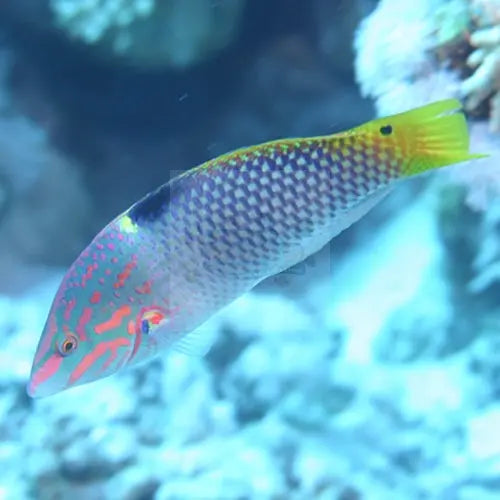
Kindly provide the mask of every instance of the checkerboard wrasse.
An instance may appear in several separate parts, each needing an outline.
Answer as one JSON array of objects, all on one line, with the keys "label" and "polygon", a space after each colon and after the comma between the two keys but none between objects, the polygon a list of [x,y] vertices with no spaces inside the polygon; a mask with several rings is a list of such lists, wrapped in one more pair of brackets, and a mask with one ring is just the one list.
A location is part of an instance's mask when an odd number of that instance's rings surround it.
[{"label": "checkerboard wrasse", "polygon": [[137,202],[107,225],[82,252],[66,273],[56,294],[36,351],[27,390],[32,397],[49,395],[71,387],[96,380],[151,358],[162,350],[174,349],[193,355],[204,355],[210,347],[211,338],[200,327],[209,317],[263,280],[296,264],[318,250],[366,213],[400,182],[429,170],[485,156],[470,153],[467,126],[459,101],[448,99],[392,116],[374,120],[347,131],[320,137],[278,140],[224,154],[178,176]]}]

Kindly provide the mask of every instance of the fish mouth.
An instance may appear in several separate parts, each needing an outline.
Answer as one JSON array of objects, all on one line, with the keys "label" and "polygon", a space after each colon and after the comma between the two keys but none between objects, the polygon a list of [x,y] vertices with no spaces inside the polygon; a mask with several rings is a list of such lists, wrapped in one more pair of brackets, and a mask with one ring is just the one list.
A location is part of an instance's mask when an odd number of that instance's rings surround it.
[{"label": "fish mouth", "polygon": [[35,385],[34,385],[32,380],[30,379],[26,387],[26,391],[28,395],[32,398],[40,397],[39,396],[38,392],[36,389]]},{"label": "fish mouth", "polygon": [[35,385],[31,379],[30,379],[27,385],[26,386],[26,391],[28,395],[32,398],[37,398],[42,397],[46,394],[43,394],[44,391],[41,391],[40,388]]},{"label": "fish mouth", "polygon": [[44,383],[46,384],[36,384],[31,377],[26,386],[26,391],[28,395],[32,398],[39,398],[49,396],[61,391],[65,387],[56,387],[52,384]]},{"label": "fish mouth", "polygon": [[61,363],[62,359],[59,355],[52,355],[46,362],[37,368],[33,367],[31,373],[29,380],[26,387],[26,392],[30,397],[35,398],[49,396],[61,391],[66,387],[66,379],[62,377],[62,373],[58,373],[58,369]]}]

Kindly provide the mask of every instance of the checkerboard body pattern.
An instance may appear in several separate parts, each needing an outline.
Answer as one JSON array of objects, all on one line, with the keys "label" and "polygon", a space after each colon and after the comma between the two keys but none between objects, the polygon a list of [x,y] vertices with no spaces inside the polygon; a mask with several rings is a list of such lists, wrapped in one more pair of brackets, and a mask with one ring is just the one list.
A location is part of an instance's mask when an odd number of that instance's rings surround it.
[{"label": "checkerboard body pattern", "polygon": [[160,188],[153,196],[162,199],[161,210],[148,219],[137,221],[155,242],[159,259],[169,277],[169,297],[179,295],[179,301],[196,302],[196,311],[204,302],[208,308],[220,307],[268,276],[278,273],[295,264],[323,246],[338,232],[337,226],[345,226],[342,219],[349,219],[351,211],[372,195],[388,185],[398,174],[398,162],[393,147],[384,149],[355,137],[333,137],[279,141],[225,155],[186,173]]}]

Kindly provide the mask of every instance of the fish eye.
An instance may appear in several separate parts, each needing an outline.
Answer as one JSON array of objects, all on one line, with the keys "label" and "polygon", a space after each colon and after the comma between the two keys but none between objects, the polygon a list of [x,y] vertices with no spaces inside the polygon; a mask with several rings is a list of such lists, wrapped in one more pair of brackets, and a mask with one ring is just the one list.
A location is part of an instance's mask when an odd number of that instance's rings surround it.
[{"label": "fish eye", "polygon": [[138,327],[143,334],[148,335],[150,334],[165,320],[166,316],[165,312],[159,307],[153,306],[152,308],[142,311],[138,321]]},{"label": "fish eye", "polygon": [[393,129],[391,125],[386,125],[379,128],[381,135],[386,136],[391,135],[393,131]]},{"label": "fish eye", "polygon": [[77,337],[72,334],[65,334],[65,338],[62,342],[58,342],[56,345],[58,351],[61,356],[65,357],[75,351],[78,345],[78,341]]}]

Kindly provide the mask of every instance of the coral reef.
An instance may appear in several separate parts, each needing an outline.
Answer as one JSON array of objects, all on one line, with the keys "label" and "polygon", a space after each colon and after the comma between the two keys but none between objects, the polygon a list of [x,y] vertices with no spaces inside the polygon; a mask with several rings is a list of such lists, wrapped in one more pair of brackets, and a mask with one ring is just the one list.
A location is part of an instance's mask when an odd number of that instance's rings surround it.
[{"label": "coral reef", "polygon": [[[432,496],[460,498],[473,488],[476,499],[487,498],[495,491],[500,445],[495,428],[499,408],[493,397],[498,388],[491,332],[477,336],[472,349],[441,358],[437,351],[427,351],[426,359],[413,355],[391,360],[377,354],[379,336],[392,335],[394,322],[384,322],[387,312],[416,305],[412,297],[429,295],[434,308],[448,309],[450,296],[433,290],[440,279],[441,252],[429,200],[421,200],[367,239],[365,245],[343,258],[327,281],[321,280],[308,290],[303,303],[275,293],[250,293],[213,318],[204,328],[217,331],[218,341],[206,359],[196,359],[173,353],[146,366],[45,399],[28,401],[23,391],[32,351],[32,333],[41,324],[59,277],[27,292],[21,301],[0,295],[1,316],[0,330],[7,333],[0,357],[0,465],[0,483],[9,497],[22,498],[136,498],[324,498],[420,498]],[[447,323],[438,319],[425,333],[428,342],[436,336],[446,339]],[[414,337],[415,346],[402,352],[417,353],[423,337]],[[407,266],[409,247],[415,252],[413,266]],[[325,293],[331,279],[336,283],[335,293]],[[22,459],[25,467],[11,466]],[[7,358],[15,351],[15,363]]]},{"label": "coral reef", "polygon": [[473,110],[486,100],[490,101],[490,130],[494,132],[500,132],[500,2],[496,0],[470,0],[470,14],[475,27],[470,36],[470,43],[475,49],[466,61],[471,68],[476,68],[473,74],[462,83],[461,90],[463,95],[467,97],[466,105],[468,109]]},{"label": "coral reef", "polygon": [[[498,131],[500,127],[500,100],[498,92],[500,79],[500,5],[498,0],[424,0],[420,2],[398,2],[394,0],[382,0],[374,12],[363,21],[356,36],[356,75],[364,95],[375,97],[380,115],[440,98],[453,96],[466,98],[466,108],[476,114],[485,101],[489,101],[490,130]],[[398,19],[397,29],[390,29],[394,16]],[[474,70],[471,76],[465,77],[467,65]]]},{"label": "coral reef", "polygon": [[97,49],[102,53],[138,66],[145,67],[168,66],[178,68],[184,68],[199,62],[228,45],[236,33],[245,0],[226,0],[215,2],[208,0],[90,0],[51,0],[50,5],[57,23],[69,36]]},{"label": "coral reef", "polygon": [[452,95],[458,88],[458,82],[445,71],[437,71],[428,55],[437,42],[438,18],[434,14],[443,2],[439,0],[423,0],[419,2],[400,2],[393,0],[382,0],[374,11],[361,24],[355,37],[355,70],[362,94],[375,99],[378,113],[382,115],[400,111],[434,100]]},{"label": "coral reef", "polygon": [[468,58],[467,62],[470,67],[476,68],[473,74],[462,83],[461,88],[462,95],[467,96],[466,104],[469,109],[473,110],[488,99],[490,103],[490,131],[500,132],[500,0],[470,0],[470,14],[475,27],[470,36],[470,43],[475,49]]}]

